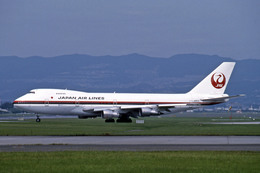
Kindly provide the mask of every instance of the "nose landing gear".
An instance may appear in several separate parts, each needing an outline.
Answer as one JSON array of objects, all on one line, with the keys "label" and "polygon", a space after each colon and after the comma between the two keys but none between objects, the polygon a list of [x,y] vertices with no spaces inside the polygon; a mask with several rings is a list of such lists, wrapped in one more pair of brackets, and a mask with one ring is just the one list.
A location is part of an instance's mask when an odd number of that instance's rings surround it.
[{"label": "nose landing gear", "polygon": [[41,120],[39,117],[39,115],[36,115],[37,119],[36,117],[36,122],[40,122]]}]

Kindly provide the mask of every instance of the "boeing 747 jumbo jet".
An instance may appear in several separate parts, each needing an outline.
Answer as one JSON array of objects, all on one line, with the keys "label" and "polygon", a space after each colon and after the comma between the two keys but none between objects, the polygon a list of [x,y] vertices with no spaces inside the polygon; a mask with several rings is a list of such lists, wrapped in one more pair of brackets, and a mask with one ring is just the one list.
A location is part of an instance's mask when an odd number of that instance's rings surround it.
[{"label": "boeing 747 jumbo jet", "polygon": [[240,95],[230,96],[224,93],[236,62],[224,62],[220,65],[189,92],[184,94],[156,94],[144,93],[140,94],[126,93],[91,93],[62,89],[33,89],[28,93],[20,97],[13,102],[14,106],[19,109],[36,114],[37,117],[36,122],[40,122],[39,114],[66,115],[76,115],[80,118],[90,118],[101,117],[105,119],[105,122],[115,122],[114,118],[117,118],[117,122],[132,122],[131,117],[136,118],[140,117],[153,116],[190,110],[209,105],[213,105],[226,102],[231,98],[242,96]]}]

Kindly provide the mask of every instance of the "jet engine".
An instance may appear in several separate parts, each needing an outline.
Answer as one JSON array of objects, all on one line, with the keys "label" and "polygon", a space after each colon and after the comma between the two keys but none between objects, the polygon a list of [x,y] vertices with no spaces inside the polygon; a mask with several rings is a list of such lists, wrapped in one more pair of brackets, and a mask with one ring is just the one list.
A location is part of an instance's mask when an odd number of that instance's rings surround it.
[{"label": "jet engine", "polygon": [[111,118],[118,118],[119,117],[119,113],[117,111],[113,110],[103,110],[102,114],[102,118],[108,119]]},{"label": "jet engine", "polygon": [[159,110],[156,108],[151,108],[147,107],[145,108],[141,108],[141,112],[142,116],[159,115],[160,114]]}]

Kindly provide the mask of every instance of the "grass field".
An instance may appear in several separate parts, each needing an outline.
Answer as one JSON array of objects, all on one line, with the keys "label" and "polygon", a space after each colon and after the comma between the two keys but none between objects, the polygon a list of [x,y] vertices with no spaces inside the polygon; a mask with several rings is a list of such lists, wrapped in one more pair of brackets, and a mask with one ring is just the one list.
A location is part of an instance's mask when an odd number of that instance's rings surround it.
[{"label": "grass field", "polygon": [[112,152],[108,151],[104,152],[96,151],[87,151],[79,152],[67,151],[65,152],[18,152],[0,153],[0,172],[32,172],[36,173],[45,172],[59,172],[63,173],[70,172],[143,172],[186,172],[201,173],[205,172],[207,173],[233,172],[237,173],[244,172],[253,172],[257,173],[260,172],[260,152],[213,152],[197,151],[154,152]]},{"label": "grass field", "polygon": [[[211,116],[191,117],[186,117],[178,116],[176,117],[161,117],[163,118],[152,117],[144,118],[144,124],[136,124],[134,118],[132,123],[105,123],[103,119],[99,118],[93,119],[84,119],[68,118],[60,119],[62,118],[52,119],[42,119],[41,123],[36,123],[34,119],[27,119],[23,121],[0,122],[0,135],[4,136],[13,135],[27,135],[25,136],[34,135],[69,135],[73,136],[96,135],[260,135],[260,124],[248,125],[238,125],[232,124],[228,125],[224,124],[206,124],[209,122],[224,121],[251,121],[253,120],[243,116],[241,117],[235,117],[231,120],[227,116],[223,118]],[[260,121],[260,119],[256,117],[255,121]]]},{"label": "grass field", "polygon": [[[69,172],[150,172],[191,172],[195,173],[234,172],[238,173],[241,172],[260,172],[260,152],[230,151],[162,151],[155,152],[107,151],[64,151],[62,152],[0,152],[0,172],[35,172],[60,172],[64,173]],[[58,119],[42,119],[41,123],[36,123],[34,119],[27,119],[23,121],[12,120],[8,121],[0,122],[0,135],[73,135],[71,136],[80,135],[260,135],[260,125],[235,125],[207,124],[212,122],[239,121],[254,121],[246,116],[238,116],[231,120],[228,116],[224,117],[216,116],[200,116],[190,117],[177,115],[177,117],[149,118],[144,118],[144,124],[136,124],[134,118],[132,123],[105,123],[103,119],[78,119],[72,118]],[[256,116],[255,121],[260,121]]]}]

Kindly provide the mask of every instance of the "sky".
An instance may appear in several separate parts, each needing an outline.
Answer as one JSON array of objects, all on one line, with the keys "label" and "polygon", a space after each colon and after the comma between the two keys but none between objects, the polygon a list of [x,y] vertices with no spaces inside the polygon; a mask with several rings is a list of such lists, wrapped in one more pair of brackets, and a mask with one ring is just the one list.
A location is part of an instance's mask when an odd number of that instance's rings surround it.
[{"label": "sky", "polygon": [[24,57],[33,56],[42,56],[49,57],[68,54],[109,55],[123,55],[135,53],[156,57],[170,57],[177,54],[190,53],[195,53],[211,55],[216,55],[238,59],[260,59],[260,0],[219,0],[215,1],[207,0],[166,0],[162,1],[154,0],[10,0],[0,0],[0,56],[7,56],[12,55]]}]

